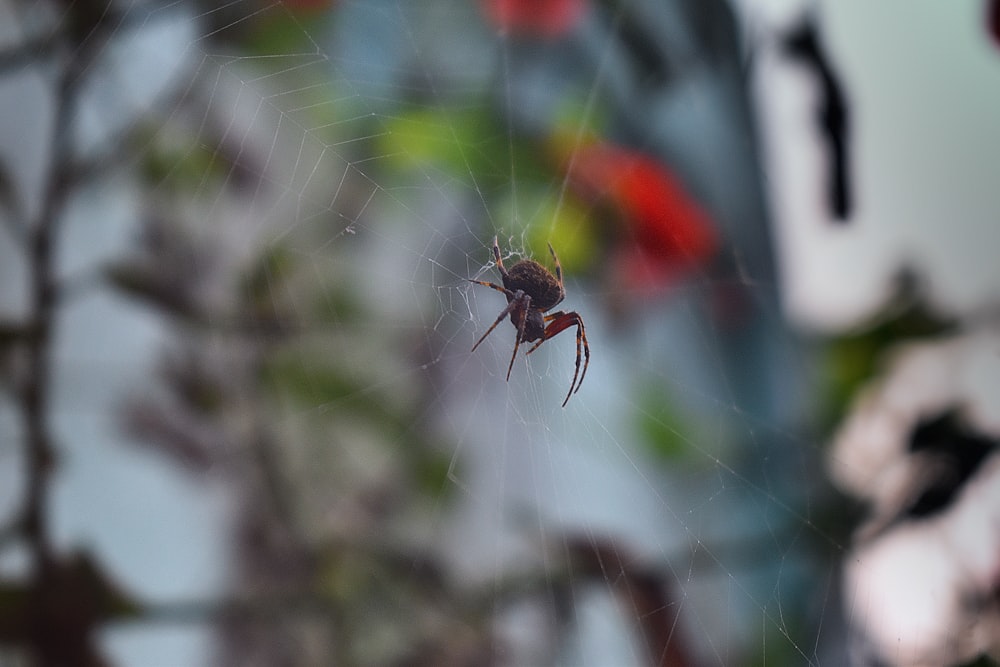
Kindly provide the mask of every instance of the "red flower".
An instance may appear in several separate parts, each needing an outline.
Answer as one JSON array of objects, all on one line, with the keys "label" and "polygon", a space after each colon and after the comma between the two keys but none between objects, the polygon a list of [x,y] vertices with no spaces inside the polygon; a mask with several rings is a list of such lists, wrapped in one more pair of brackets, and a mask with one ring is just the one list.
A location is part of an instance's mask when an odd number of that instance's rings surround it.
[{"label": "red flower", "polygon": [[585,0],[482,0],[483,11],[490,21],[501,30],[549,38],[557,37],[567,32],[582,15],[585,8]]},{"label": "red flower", "polygon": [[627,289],[647,289],[668,286],[685,273],[703,266],[714,254],[717,244],[717,234],[709,217],[699,204],[689,196],[683,186],[666,166],[650,156],[602,142],[595,142],[575,148],[565,160],[569,182],[578,194],[600,203],[609,203],[616,212],[621,228],[620,240],[613,249],[611,260],[613,273]]}]

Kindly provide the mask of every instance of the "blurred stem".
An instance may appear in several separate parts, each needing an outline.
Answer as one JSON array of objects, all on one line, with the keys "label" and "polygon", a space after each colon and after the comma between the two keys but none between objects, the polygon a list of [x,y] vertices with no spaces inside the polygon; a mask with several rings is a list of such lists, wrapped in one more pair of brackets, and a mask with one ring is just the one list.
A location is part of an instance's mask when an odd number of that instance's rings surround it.
[{"label": "blurred stem", "polygon": [[244,619],[252,619],[270,621],[278,621],[292,615],[314,614],[323,617],[329,616],[333,603],[328,599],[311,591],[306,592],[267,596],[255,598],[223,600],[208,599],[146,605],[139,613],[119,619],[119,623],[131,622],[141,623],[200,624],[229,616]]},{"label": "blurred stem", "polygon": [[50,36],[46,35],[30,38],[16,46],[0,50],[0,74],[17,70],[36,63],[51,54],[58,42]]},{"label": "blurred stem", "polygon": [[286,478],[282,473],[280,460],[275,451],[275,446],[271,438],[266,435],[263,427],[257,427],[258,435],[253,438],[252,451],[257,463],[264,489],[276,518],[285,530],[289,531],[298,544],[305,544],[291,500],[294,496]]},{"label": "blurred stem", "polygon": [[78,103],[78,92],[85,73],[105,43],[104,31],[95,31],[81,44],[68,44],[69,53],[57,82],[53,99],[54,115],[48,177],[42,196],[42,206],[36,221],[29,226],[27,247],[29,271],[30,308],[28,329],[33,333],[25,342],[27,369],[19,396],[25,431],[26,494],[23,513],[23,529],[39,572],[44,573],[52,559],[46,522],[48,476],[53,463],[53,446],[49,422],[52,349],[57,296],[54,248],[66,204],[73,187],[71,130]]}]

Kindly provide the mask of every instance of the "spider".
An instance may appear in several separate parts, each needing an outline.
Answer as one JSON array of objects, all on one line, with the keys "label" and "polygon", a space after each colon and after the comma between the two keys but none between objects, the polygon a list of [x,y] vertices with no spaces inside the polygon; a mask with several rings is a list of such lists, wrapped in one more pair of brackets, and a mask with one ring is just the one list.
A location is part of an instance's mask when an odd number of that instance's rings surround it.
[{"label": "spider", "polygon": [[[523,342],[537,341],[525,354],[533,352],[544,342],[572,326],[576,326],[576,356],[574,376],[562,407],[566,405],[571,395],[580,389],[589,364],[590,354],[583,320],[578,313],[558,311],[551,314],[545,314],[561,302],[565,297],[561,265],[550,243],[548,247],[555,264],[555,276],[535,260],[522,259],[508,269],[504,268],[496,236],[492,248],[496,264],[502,276],[502,286],[489,282],[469,279],[470,282],[488,287],[505,294],[508,304],[500,313],[494,322],[472,348],[473,352],[502,320],[509,315],[511,323],[518,331],[507,374],[508,381],[519,346]],[[581,347],[585,357],[584,371],[580,374]]]}]

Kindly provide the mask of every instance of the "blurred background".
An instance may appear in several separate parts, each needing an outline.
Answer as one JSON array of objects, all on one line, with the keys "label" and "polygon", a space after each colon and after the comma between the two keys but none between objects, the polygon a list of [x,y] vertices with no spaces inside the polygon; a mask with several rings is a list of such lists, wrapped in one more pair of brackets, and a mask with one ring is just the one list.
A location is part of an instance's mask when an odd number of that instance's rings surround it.
[{"label": "blurred background", "polygon": [[[767,0],[286,0],[282,1],[2,0],[0,21],[0,666],[373,665],[991,665],[1000,657],[1000,265],[994,256],[1000,245],[1000,3]],[[500,283],[493,238],[507,267],[532,257],[554,272],[557,252],[567,293],[559,308],[582,317],[590,356],[582,361],[573,326],[509,365],[518,330],[504,321],[472,352],[507,304],[502,294],[469,280]],[[562,408],[577,367],[587,375]]]}]

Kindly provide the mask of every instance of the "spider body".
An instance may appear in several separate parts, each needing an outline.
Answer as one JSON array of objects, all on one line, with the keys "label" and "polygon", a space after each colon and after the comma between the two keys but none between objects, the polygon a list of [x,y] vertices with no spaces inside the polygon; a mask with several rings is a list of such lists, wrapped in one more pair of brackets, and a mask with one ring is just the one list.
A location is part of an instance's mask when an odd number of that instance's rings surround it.
[{"label": "spider body", "polygon": [[[522,342],[536,342],[526,354],[533,352],[545,341],[572,326],[577,326],[577,349],[574,376],[568,393],[562,405],[565,406],[572,394],[579,389],[589,365],[590,353],[582,318],[575,312],[546,313],[560,303],[565,297],[561,266],[554,250],[548,245],[555,264],[555,275],[536,261],[529,259],[520,260],[507,269],[503,264],[496,236],[492,245],[496,265],[502,276],[502,286],[489,282],[474,280],[469,281],[504,293],[507,300],[507,306],[473,347],[473,352],[502,320],[509,316],[511,323],[518,331],[507,375],[508,381],[519,346]],[[581,351],[585,359],[582,375],[580,372]]]},{"label": "spider body", "polygon": [[[555,276],[540,264],[532,259],[523,259],[514,264],[510,269],[502,273],[502,280],[505,288],[513,292],[520,290],[531,297],[533,307],[543,312],[549,310],[560,303],[565,298],[565,291],[560,277]],[[560,274],[562,270],[556,269]],[[502,264],[497,266],[502,269]]]},{"label": "spider body", "polygon": [[525,259],[517,262],[508,270],[502,271],[502,280],[508,304],[515,303],[518,291],[530,298],[530,303],[516,303],[510,313],[511,325],[520,330],[523,322],[522,342],[531,342],[544,338],[545,322],[543,314],[562,301],[565,296],[565,292],[559,280],[535,260]]}]

